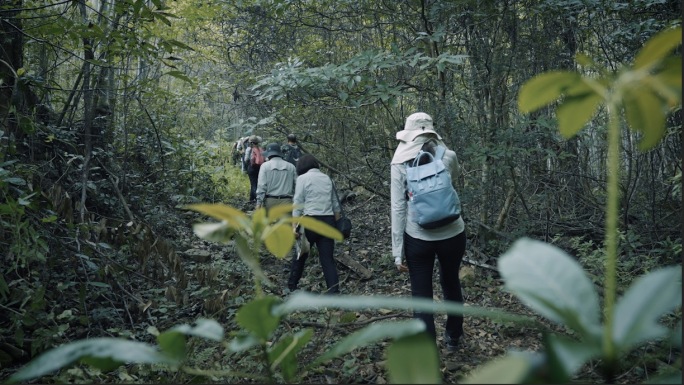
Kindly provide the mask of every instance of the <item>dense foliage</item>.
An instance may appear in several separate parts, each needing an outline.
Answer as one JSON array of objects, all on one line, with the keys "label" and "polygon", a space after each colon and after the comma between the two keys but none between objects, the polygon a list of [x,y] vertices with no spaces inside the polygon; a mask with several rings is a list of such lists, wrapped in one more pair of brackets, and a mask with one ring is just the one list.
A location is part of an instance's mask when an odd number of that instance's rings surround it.
[{"label": "dense foliage", "polygon": [[[210,317],[230,293],[209,284],[212,272],[190,275],[179,253],[177,221],[187,203],[226,202],[239,207],[246,198],[246,179],[230,162],[231,143],[246,134],[258,134],[268,141],[282,142],[288,133],[296,133],[304,150],[320,158],[325,168],[343,188],[387,201],[390,157],[405,117],[418,110],[431,114],[448,145],[457,152],[463,173],[458,183],[469,234],[469,253],[476,264],[494,265],[514,239],[524,236],[552,243],[573,253],[596,287],[614,286],[621,295],[638,276],[681,262],[681,102],[661,107],[651,98],[635,92],[617,110],[590,97],[569,113],[554,105],[556,96],[527,110],[517,103],[522,84],[540,74],[551,72],[587,78],[615,80],[627,63],[641,64],[636,54],[655,33],[681,25],[681,3],[667,0],[612,1],[604,0],[454,1],[154,0],[49,1],[1,0],[0,9],[0,299],[0,364],[11,368],[64,341],[89,337],[138,335],[154,299],[138,293],[148,286],[185,309],[199,307]],[[605,282],[605,260],[616,258],[615,282]],[[609,132],[618,129],[618,155],[610,159]],[[609,187],[611,159],[620,172],[611,192]],[[652,108],[663,110],[658,119],[641,119]],[[657,139],[634,125],[656,126]],[[606,228],[607,213],[614,214],[614,227]],[[577,117],[579,127],[563,126]],[[616,238],[604,245],[611,228]]]}]

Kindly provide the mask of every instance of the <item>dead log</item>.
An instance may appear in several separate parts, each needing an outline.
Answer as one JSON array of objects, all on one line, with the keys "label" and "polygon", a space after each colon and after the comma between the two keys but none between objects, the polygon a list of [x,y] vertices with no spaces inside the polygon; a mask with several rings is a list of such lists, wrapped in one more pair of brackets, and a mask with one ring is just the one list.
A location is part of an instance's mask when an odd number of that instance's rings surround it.
[{"label": "dead log", "polygon": [[463,262],[471,265],[487,269],[494,271],[498,271],[498,269],[494,266],[485,264],[475,261],[471,260],[467,258],[463,258]]},{"label": "dead log", "polygon": [[341,263],[348,268],[358,275],[362,280],[366,280],[372,278],[372,272],[355,260],[350,256],[348,251],[347,251],[339,255],[335,256],[335,260]]},{"label": "dead log", "polygon": [[[498,268],[496,266],[488,265],[488,264],[472,260],[465,257],[464,256],[463,261],[463,262],[471,265],[487,269],[498,272]],[[490,259],[490,257],[486,255],[476,247],[470,247],[469,250],[470,250],[477,254],[486,261]]]}]

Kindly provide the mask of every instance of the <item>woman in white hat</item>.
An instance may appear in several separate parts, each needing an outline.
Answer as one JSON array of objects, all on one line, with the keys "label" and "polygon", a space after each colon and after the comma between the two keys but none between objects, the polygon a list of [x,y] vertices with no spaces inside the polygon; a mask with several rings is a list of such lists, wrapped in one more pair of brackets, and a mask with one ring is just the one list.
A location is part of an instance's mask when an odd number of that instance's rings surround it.
[{"label": "woman in white hat", "polygon": [[[428,114],[420,112],[410,115],[406,120],[404,130],[397,132],[396,137],[399,141],[391,163],[391,217],[392,255],[398,271],[409,273],[412,297],[433,298],[433,284],[432,279],[435,259],[439,260],[440,281],[445,300],[463,303],[463,299],[459,277],[459,271],[466,245],[466,236],[464,222],[461,216],[451,222],[435,229],[425,229],[412,220],[407,198],[406,164],[414,159],[422,148],[433,153],[436,145],[445,146],[440,135],[434,130],[432,118]],[[463,316],[448,315],[446,323],[445,344],[449,351],[455,351],[463,334]],[[443,163],[452,177],[452,181],[457,179],[458,162],[455,151],[447,149],[442,159]],[[433,313],[414,312],[414,317],[424,321],[429,333],[436,337],[436,333]]]}]

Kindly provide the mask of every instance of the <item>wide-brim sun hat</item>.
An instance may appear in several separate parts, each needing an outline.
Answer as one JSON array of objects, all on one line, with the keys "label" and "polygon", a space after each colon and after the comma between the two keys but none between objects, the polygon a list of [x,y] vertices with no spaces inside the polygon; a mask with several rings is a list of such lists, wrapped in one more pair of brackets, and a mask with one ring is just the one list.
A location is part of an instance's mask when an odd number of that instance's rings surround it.
[{"label": "wide-brim sun hat", "polygon": [[264,153],[265,158],[269,158],[273,156],[278,156],[282,158],[282,154],[280,146],[278,143],[272,143],[268,144]]},{"label": "wide-brim sun hat", "polygon": [[422,112],[418,112],[408,116],[405,123],[404,130],[400,131],[396,133],[396,139],[406,142],[412,142],[417,137],[424,134],[432,134],[436,135],[438,139],[442,139],[440,135],[434,130],[433,121],[430,115]]}]

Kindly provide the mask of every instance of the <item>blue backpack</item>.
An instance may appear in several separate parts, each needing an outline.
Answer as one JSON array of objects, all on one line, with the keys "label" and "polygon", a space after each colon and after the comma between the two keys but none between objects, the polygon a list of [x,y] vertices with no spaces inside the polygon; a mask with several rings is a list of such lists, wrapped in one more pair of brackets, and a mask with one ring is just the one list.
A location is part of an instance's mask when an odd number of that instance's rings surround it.
[{"label": "blue backpack", "polygon": [[[442,160],[446,150],[445,146],[440,145],[435,147],[435,156],[429,152],[421,150],[413,161],[406,164],[407,186],[408,203],[412,220],[424,229],[435,229],[451,223],[460,217],[461,207],[459,197],[452,184],[451,177]],[[428,163],[420,164],[423,157],[429,157]]]}]

